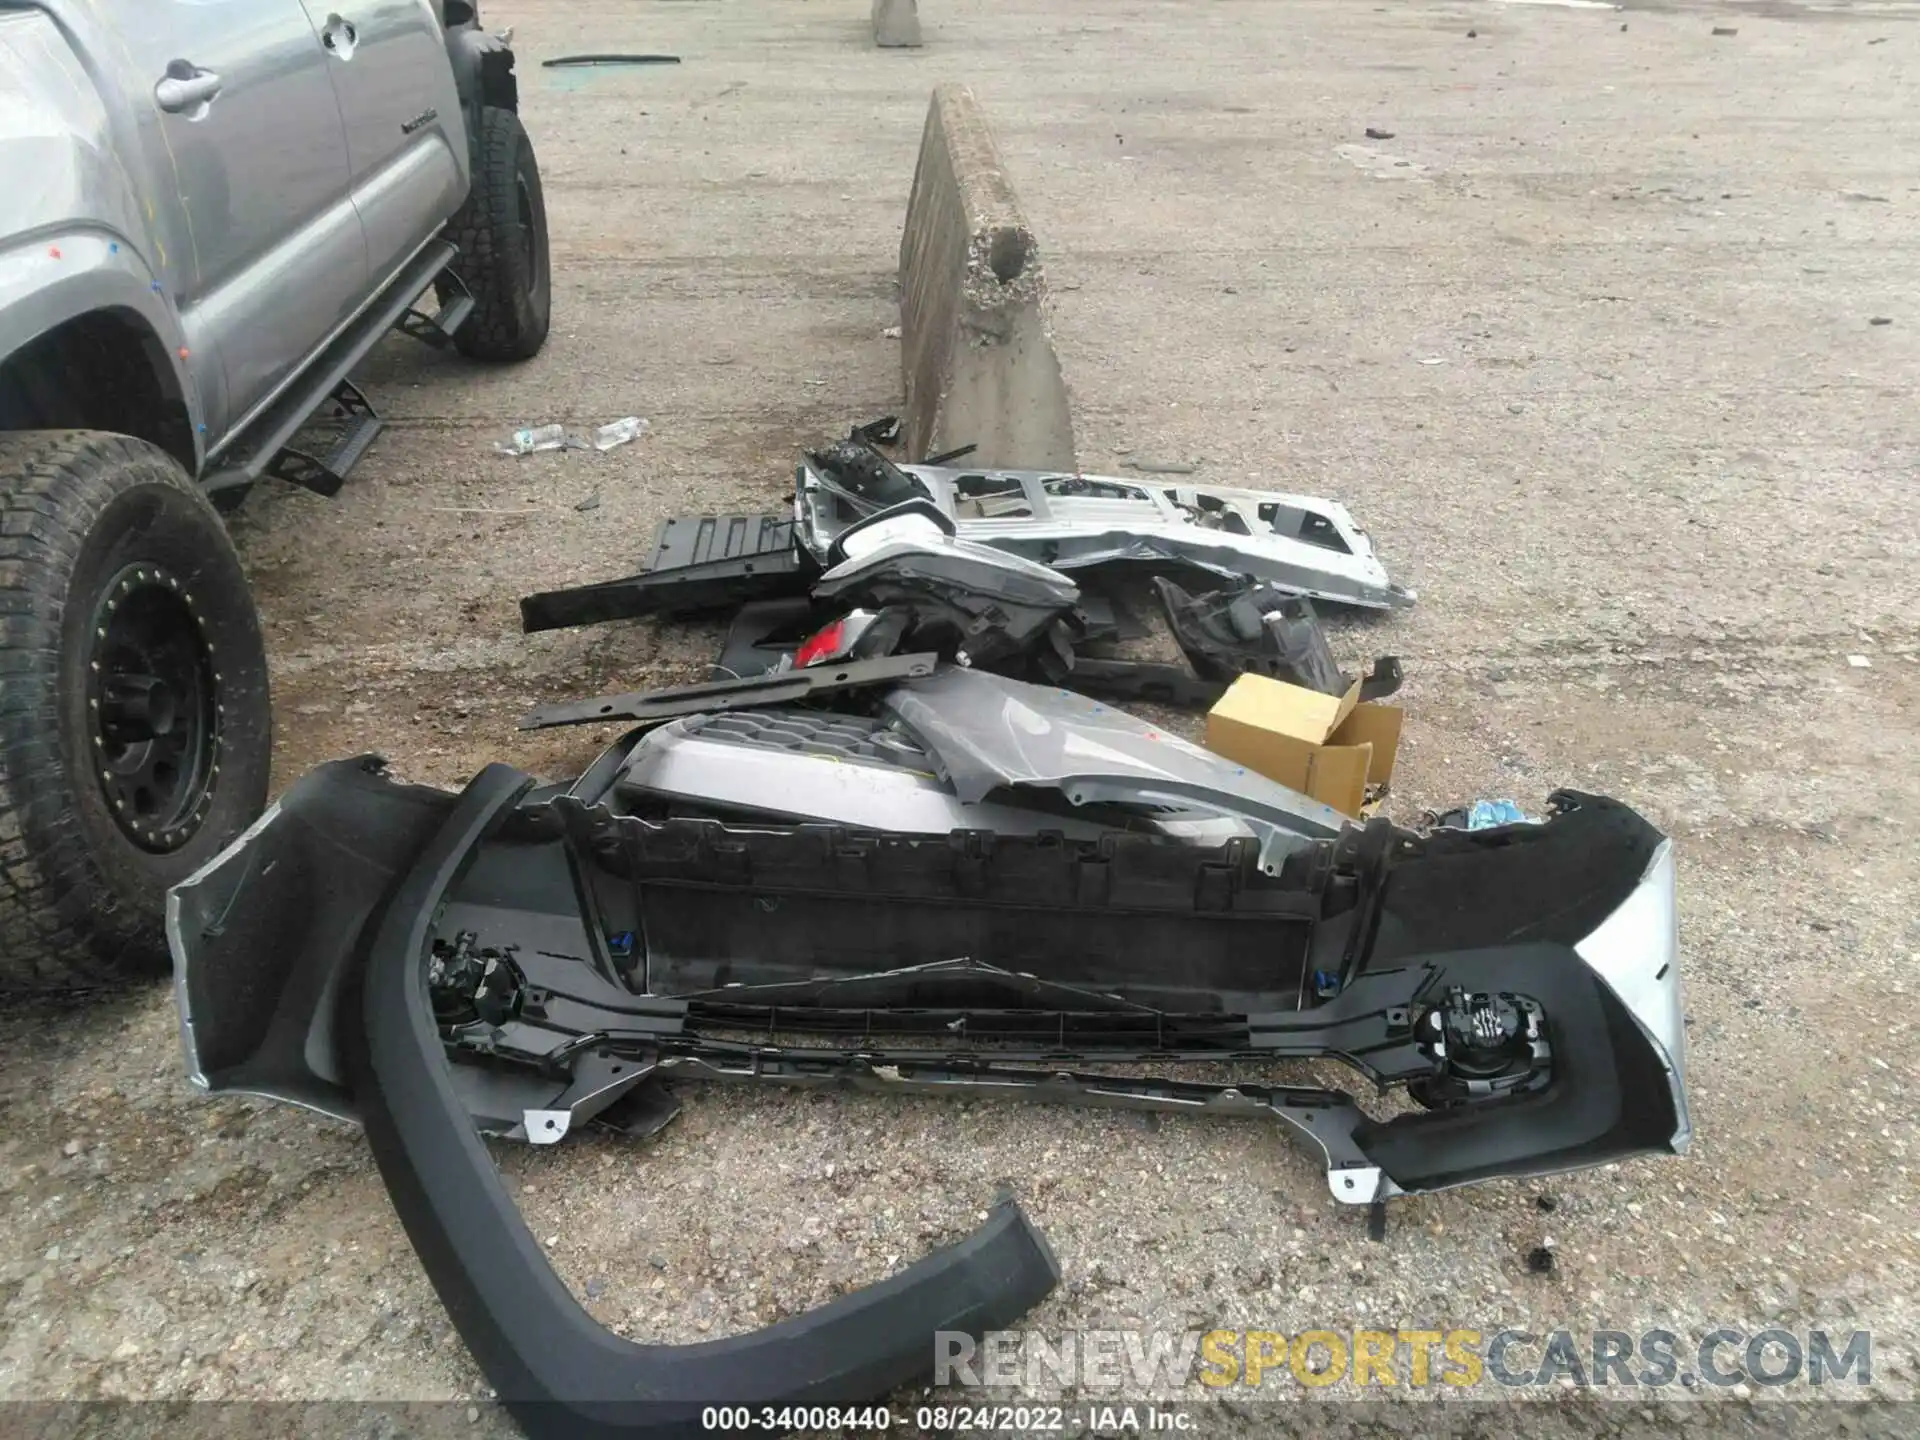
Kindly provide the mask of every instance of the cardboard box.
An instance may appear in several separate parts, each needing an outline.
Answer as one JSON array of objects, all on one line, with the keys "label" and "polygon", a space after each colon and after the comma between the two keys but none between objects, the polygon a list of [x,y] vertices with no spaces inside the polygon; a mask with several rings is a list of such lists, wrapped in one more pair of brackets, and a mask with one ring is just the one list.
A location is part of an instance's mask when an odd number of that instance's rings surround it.
[{"label": "cardboard box", "polygon": [[1342,696],[1332,696],[1258,675],[1241,675],[1208,714],[1205,739],[1208,749],[1354,817],[1359,817],[1370,784],[1385,785],[1393,772],[1404,714],[1396,705],[1359,701],[1359,680]]}]

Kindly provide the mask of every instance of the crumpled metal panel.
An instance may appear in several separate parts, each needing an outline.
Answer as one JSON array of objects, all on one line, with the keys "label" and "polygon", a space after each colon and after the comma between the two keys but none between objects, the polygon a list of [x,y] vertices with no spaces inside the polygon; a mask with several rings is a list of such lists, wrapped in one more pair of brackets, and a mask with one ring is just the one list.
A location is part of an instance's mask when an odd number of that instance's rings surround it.
[{"label": "crumpled metal panel", "polygon": [[1116,561],[1182,562],[1265,581],[1313,598],[1374,608],[1403,608],[1414,603],[1415,593],[1391,582],[1368,537],[1344,506],[1324,498],[1221,486],[1152,484],[1137,479],[1031,471],[911,465],[898,467],[924,485],[933,501],[956,520],[959,536],[1066,570]]}]

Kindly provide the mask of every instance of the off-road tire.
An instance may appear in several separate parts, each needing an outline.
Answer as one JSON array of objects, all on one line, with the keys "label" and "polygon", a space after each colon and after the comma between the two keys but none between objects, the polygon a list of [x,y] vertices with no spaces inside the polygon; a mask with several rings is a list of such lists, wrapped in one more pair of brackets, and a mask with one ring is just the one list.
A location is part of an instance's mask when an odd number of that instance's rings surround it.
[{"label": "off-road tire", "polygon": [[[532,144],[515,112],[492,106],[482,108],[471,139],[472,175],[469,196],[449,225],[447,234],[460,251],[452,267],[475,299],[475,308],[454,333],[454,345],[468,357],[493,361],[527,360],[539,352],[549,332],[551,305],[550,261],[543,194]],[[454,290],[443,281],[436,287],[443,303]]]},{"label": "off-road tire", "polygon": [[[94,430],[0,433],[0,989],[65,989],[114,983],[163,971],[166,963],[164,893],[212,858],[258,816],[266,798],[272,749],[268,671],[259,620],[238,558],[217,513],[172,457],[144,441]],[[140,846],[117,822],[102,771],[95,668],[103,607],[119,603],[136,616],[147,592],[134,585],[131,601],[115,577],[162,576],[150,603],[189,618],[178,625],[201,662],[195,713],[208,715],[197,820],[181,823],[177,847],[161,852]]]}]

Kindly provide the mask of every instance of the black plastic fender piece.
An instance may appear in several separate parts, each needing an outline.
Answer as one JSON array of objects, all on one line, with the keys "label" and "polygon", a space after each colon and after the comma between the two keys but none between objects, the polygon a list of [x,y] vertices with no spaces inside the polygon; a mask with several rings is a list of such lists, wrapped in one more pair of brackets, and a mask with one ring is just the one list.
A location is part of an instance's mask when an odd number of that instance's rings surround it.
[{"label": "black plastic fender piece", "polygon": [[506,40],[481,28],[476,5],[460,0],[443,6],[447,53],[470,134],[475,132],[481,110],[488,106],[517,111],[517,79],[514,73],[514,54]]},{"label": "black plastic fender piece", "polygon": [[437,912],[475,848],[532,786],[529,776],[497,764],[476,776],[373,923],[358,992],[345,998],[363,1023],[349,1026],[349,1070],[373,1153],[404,1227],[449,1315],[498,1395],[534,1437],[667,1437],[701,1433],[701,1410],[711,1405],[861,1404],[931,1375],[935,1331],[981,1332],[1008,1327],[1054,1288],[1060,1272],[1045,1242],[1013,1201],[1002,1201],[979,1231],[877,1284],[751,1334],[686,1346],[638,1345],[615,1336],[592,1319],[554,1273],[505,1189],[451,1083],[425,984],[423,960]]}]

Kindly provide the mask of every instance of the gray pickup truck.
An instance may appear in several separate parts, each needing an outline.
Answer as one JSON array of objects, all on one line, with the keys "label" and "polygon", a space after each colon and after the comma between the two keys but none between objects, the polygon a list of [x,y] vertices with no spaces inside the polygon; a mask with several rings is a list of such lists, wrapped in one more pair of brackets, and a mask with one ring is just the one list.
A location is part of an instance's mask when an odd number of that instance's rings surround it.
[{"label": "gray pickup truck", "polygon": [[268,672],[260,622],[221,515],[268,476],[332,494],[378,432],[380,420],[349,374],[390,329],[485,360],[524,360],[539,351],[549,329],[550,285],[544,202],[506,39],[482,30],[473,0],[0,0],[0,988],[54,988],[100,983],[164,965],[163,895],[247,829],[265,804],[272,752]]}]

